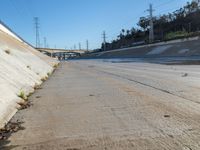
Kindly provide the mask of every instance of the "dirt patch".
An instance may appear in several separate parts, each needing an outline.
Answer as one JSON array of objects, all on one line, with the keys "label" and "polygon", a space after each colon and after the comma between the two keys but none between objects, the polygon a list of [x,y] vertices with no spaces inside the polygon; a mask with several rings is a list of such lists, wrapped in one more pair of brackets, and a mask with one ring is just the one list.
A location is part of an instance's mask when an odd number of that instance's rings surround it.
[{"label": "dirt patch", "polygon": [[33,105],[32,102],[28,101],[26,101],[18,103],[20,106],[19,110],[27,109],[28,108],[32,106]]},{"label": "dirt patch", "polygon": [[42,89],[41,85],[35,85],[34,88],[35,90],[39,90]]},{"label": "dirt patch", "polygon": [[170,118],[170,115],[167,114],[163,116],[166,118]]},{"label": "dirt patch", "polygon": [[36,96],[37,99],[41,98],[41,96]]},{"label": "dirt patch", "polygon": [[0,149],[3,149],[8,150],[13,148],[13,146],[11,147],[5,146],[7,145],[11,142],[8,140],[9,138],[12,134],[21,130],[22,130],[26,129],[21,125],[25,122],[22,122],[18,120],[14,121],[10,121],[3,129],[0,129]]}]

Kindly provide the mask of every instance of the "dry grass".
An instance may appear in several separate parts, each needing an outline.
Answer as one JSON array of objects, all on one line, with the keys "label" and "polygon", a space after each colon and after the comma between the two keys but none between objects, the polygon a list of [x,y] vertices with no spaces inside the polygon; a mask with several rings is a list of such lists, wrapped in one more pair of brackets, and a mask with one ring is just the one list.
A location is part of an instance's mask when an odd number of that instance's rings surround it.
[{"label": "dry grass", "polygon": [[32,88],[34,88],[34,90],[42,89],[41,85],[34,84],[36,85]]},{"label": "dry grass", "polygon": [[53,68],[57,68],[59,65],[59,63],[56,64],[55,65],[54,63]]},{"label": "dry grass", "polygon": [[44,82],[49,78],[46,76],[42,78],[41,81]]}]

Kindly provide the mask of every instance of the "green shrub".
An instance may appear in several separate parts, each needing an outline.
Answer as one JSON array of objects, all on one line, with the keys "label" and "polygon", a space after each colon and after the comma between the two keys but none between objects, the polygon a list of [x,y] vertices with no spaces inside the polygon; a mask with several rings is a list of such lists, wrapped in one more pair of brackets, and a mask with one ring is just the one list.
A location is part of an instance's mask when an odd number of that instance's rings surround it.
[{"label": "green shrub", "polygon": [[171,32],[167,34],[166,33],[165,40],[177,39],[185,37],[188,37],[189,35],[189,33],[185,31],[179,31],[175,32]]},{"label": "green shrub", "polygon": [[167,34],[166,35],[164,39],[164,41],[169,41],[173,40],[182,39],[188,38],[195,37],[199,36],[200,38],[200,32],[190,32],[190,33],[183,31],[178,31],[176,32],[171,32]]}]

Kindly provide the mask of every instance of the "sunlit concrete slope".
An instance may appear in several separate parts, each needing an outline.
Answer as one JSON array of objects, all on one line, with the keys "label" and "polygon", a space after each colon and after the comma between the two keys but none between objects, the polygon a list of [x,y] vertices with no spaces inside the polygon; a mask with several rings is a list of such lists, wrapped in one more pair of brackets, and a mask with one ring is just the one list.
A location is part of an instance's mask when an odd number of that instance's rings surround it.
[{"label": "sunlit concrete slope", "polygon": [[18,95],[23,93],[26,95],[34,91],[34,87],[42,83],[41,79],[46,78],[53,70],[53,66],[58,62],[46,56],[45,56],[26,43],[4,26],[4,25],[0,24],[0,128],[4,126],[11,118],[17,111],[19,107],[18,103],[23,100]]},{"label": "sunlit concrete slope", "polygon": [[200,55],[200,48],[199,50],[200,44],[200,38],[198,37],[192,37],[194,38],[183,39],[165,42],[158,43],[154,44],[140,46],[127,48],[119,49],[115,50],[107,51],[96,53],[91,54],[87,54],[82,58],[123,58],[142,57],[156,57],[184,56],[191,56]]}]

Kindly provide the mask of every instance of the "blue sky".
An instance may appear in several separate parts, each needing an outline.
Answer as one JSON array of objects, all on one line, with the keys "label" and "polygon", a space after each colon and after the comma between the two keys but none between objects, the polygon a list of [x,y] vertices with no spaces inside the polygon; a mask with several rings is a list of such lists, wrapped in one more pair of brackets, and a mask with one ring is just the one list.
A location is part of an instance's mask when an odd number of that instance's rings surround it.
[{"label": "blue sky", "polygon": [[35,45],[35,31],[33,23],[33,17],[37,16],[40,20],[40,40],[42,44],[44,36],[47,38],[47,42],[50,47],[65,48],[69,49],[74,47],[75,43],[78,46],[79,41],[82,45],[83,49],[86,45],[86,40],[88,39],[90,44],[90,48],[94,49],[100,47],[102,40],[102,33],[104,29],[107,34],[107,40],[110,41],[118,35],[122,28],[126,29],[130,29],[131,27],[135,26],[138,21],[139,17],[149,15],[145,11],[148,7],[149,3],[153,4],[155,10],[154,15],[158,16],[160,14],[171,12],[186,4],[186,2],[192,0],[1,0],[0,11],[1,9],[0,19],[8,25],[12,29],[27,41],[34,45]]}]

